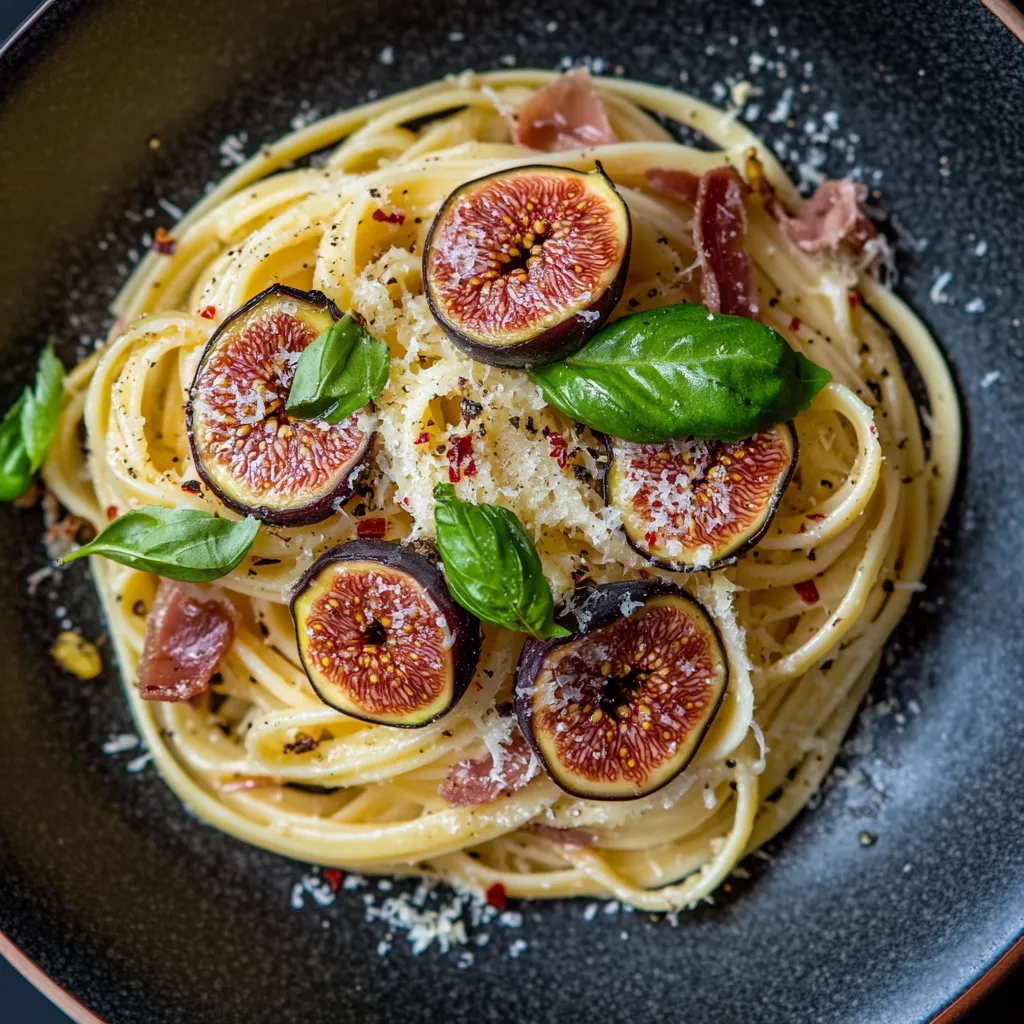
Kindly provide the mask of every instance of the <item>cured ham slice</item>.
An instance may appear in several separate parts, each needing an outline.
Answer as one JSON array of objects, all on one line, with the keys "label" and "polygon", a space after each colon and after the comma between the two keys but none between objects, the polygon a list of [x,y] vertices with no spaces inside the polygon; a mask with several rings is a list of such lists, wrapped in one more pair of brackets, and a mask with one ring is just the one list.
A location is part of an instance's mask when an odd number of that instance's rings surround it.
[{"label": "cured ham slice", "polygon": [[189,700],[205,692],[236,632],[239,616],[230,601],[213,589],[163,579],[160,584],[147,624],[143,653],[139,671],[139,687],[142,698],[146,700],[173,702]]},{"label": "cured ham slice", "polygon": [[598,834],[590,830],[574,828],[561,828],[540,824],[535,824],[530,826],[530,831],[557,844],[567,851],[576,851],[584,849],[594,844],[598,838]]},{"label": "cured ham slice", "polygon": [[693,226],[694,243],[703,271],[701,290],[703,304],[710,311],[756,319],[760,312],[751,259],[744,245],[747,223],[744,197],[748,187],[734,168],[723,166],[707,171],[701,176],[695,203]]},{"label": "cured ham slice", "polygon": [[791,241],[801,249],[808,252],[817,252],[837,249],[841,243],[848,240],[854,244],[855,251],[862,249],[864,244],[876,232],[860,211],[859,204],[866,196],[865,186],[848,179],[824,181],[803,205],[794,217],[776,205],[776,215]]},{"label": "cured ham slice", "polygon": [[606,110],[593,87],[587,68],[576,68],[545,85],[520,105],[511,121],[514,142],[541,151],[552,152],[615,143],[618,139],[611,127]]},{"label": "cured ham slice", "polygon": [[651,168],[646,171],[645,177],[648,184],[653,189],[671,197],[694,205],[697,200],[701,177],[693,172],[682,170],[655,168]]},{"label": "cured ham slice", "polygon": [[454,806],[463,807],[492,801],[503,793],[513,793],[522,788],[537,772],[536,762],[526,740],[517,729],[508,741],[501,744],[503,755],[497,768],[491,753],[482,758],[459,761],[453,765],[438,790],[440,796]]}]

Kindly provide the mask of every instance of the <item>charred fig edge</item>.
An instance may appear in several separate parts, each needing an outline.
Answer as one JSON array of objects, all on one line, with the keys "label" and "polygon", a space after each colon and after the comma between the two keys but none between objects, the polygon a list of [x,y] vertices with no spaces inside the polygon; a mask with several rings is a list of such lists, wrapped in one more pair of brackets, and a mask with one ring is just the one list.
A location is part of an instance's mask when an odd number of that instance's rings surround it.
[{"label": "charred fig edge", "polygon": [[[323,703],[348,717],[387,728],[418,729],[434,723],[449,714],[464,696],[475,674],[482,645],[480,622],[452,599],[443,575],[434,563],[411,547],[386,540],[356,539],[330,549],[315,560],[295,585],[288,605],[295,629],[296,646],[302,668],[314,691]],[[295,608],[300,596],[317,578],[322,570],[335,563],[346,561],[372,561],[410,576],[424,588],[445,618],[449,631],[456,640],[451,649],[452,670],[452,699],[444,709],[422,722],[404,723],[382,721],[338,707],[325,697],[309,671],[301,651],[301,625]]]},{"label": "charred fig edge", "polygon": [[[578,351],[608,320],[623,295],[630,261],[632,240],[632,220],[625,200],[599,161],[595,161],[596,171],[588,172],[551,164],[528,164],[481,176],[465,183],[452,192],[445,200],[432,221],[424,242],[421,270],[428,306],[434,319],[454,345],[476,361],[506,369],[529,369],[561,361]],[[537,336],[506,346],[492,346],[472,339],[458,331],[440,308],[435,296],[428,269],[435,229],[451,202],[469,188],[484,181],[515,171],[570,171],[576,174],[596,173],[607,183],[622,204],[626,214],[626,236],[622,254],[620,271],[594,304],[545,329]],[[595,322],[582,314],[596,312],[600,315]]]},{"label": "charred fig edge", "polygon": [[[549,779],[564,792],[577,798],[605,802],[620,802],[644,799],[663,789],[681,775],[695,758],[719,712],[731,680],[731,668],[726,648],[717,624],[712,616],[699,601],[676,584],[661,580],[628,580],[623,582],[575,588],[591,590],[595,595],[595,605],[585,630],[578,629],[579,624],[575,614],[563,611],[555,616],[555,621],[571,631],[571,636],[544,641],[528,638],[521,652],[515,671],[513,698],[517,722],[521,731]],[[690,755],[671,776],[652,788],[634,796],[598,796],[567,787],[550,770],[532,729],[532,688],[538,672],[546,657],[556,650],[612,623],[623,616],[620,609],[624,598],[628,597],[646,604],[649,599],[665,595],[680,597],[691,603],[709,624],[724,666],[724,676],[719,695],[699,732]]]},{"label": "charred fig edge", "polygon": [[[748,552],[763,539],[776,515],[778,508],[795,472],[799,457],[799,442],[794,424],[791,420],[767,429],[777,429],[784,426],[789,430],[793,449],[792,456],[780,484],[776,495],[771,503],[769,512],[761,528],[730,554],[705,566],[686,565],[660,558],[646,551],[629,535],[624,523],[620,529],[628,545],[648,563],[662,569],[687,575],[695,573],[719,571],[736,563],[740,557]],[[605,434],[594,432],[604,444],[609,459],[601,477],[601,495],[606,506],[612,506],[609,490],[609,476],[614,460],[612,438]]]},{"label": "charred fig edge", "polygon": [[233,323],[271,296],[285,296],[308,304],[329,314],[336,323],[343,316],[336,304],[320,290],[303,291],[283,284],[274,284],[252,298],[228,316],[215,331],[205,346],[188,392],[185,411],[186,431],[193,463],[198,474],[206,486],[225,507],[240,514],[253,516],[267,525],[283,527],[305,526],[326,520],[336,511],[335,504],[348,500],[367,472],[377,432],[370,432],[352,459],[351,468],[332,492],[310,503],[291,509],[272,509],[267,506],[249,505],[238,501],[223,491],[207,472],[195,441],[193,425],[193,404],[199,377],[221,334]]}]

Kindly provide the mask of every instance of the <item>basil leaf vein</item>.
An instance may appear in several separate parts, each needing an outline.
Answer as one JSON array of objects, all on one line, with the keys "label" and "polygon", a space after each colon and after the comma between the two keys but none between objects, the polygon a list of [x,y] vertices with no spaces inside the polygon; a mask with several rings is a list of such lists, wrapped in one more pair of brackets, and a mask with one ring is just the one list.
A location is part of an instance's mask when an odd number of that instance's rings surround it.
[{"label": "basil leaf vein", "polygon": [[452,485],[441,483],[434,488],[436,541],[443,563],[450,592],[457,602],[484,622],[544,639],[569,635],[567,631],[553,621],[553,598],[533,542],[514,513],[500,506],[468,503],[458,498]]},{"label": "basil leaf vein", "polygon": [[615,437],[642,443],[655,443],[684,435],[710,440],[737,441],[784,421],[808,406],[814,395],[832,379],[828,372],[791,348],[779,334],[761,323],[740,317],[710,313],[698,303],[684,303],[623,317],[599,331],[584,347],[564,361],[532,370],[531,377],[540,387],[547,402],[572,419]]},{"label": "basil leaf vein", "polygon": [[390,357],[386,344],[369,333],[350,315],[346,315],[321,334],[302,351],[286,402],[286,411],[291,415],[304,419],[317,419],[332,423],[338,423],[377,398],[388,382],[390,371]]},{"label": "basil leaf vein", "polygon": [[110,523],[94,540],[65,556],[62,563],[93,555],[100,555],[133,568],[183,582],[207,582],[222,577],[236,568],[251,547],[259,528],[259,522],[252,517],[237,521],[220,518],[208,512],[190,509],[169,509],[158,506],[147,506],[129,512]]}]

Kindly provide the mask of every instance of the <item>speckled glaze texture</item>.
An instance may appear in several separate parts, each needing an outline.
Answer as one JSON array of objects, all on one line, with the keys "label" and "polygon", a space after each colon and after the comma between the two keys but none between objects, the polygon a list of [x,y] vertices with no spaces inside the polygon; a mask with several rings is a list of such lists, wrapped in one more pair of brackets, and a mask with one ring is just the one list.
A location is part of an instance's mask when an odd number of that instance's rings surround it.
[{"label": "speckled glaze texture", "polygon": [[[7,585],[0,590],[0,649],[5,666],[0,740],[0,927],[63,986],[108,1021],[166,1024],[321,1022],[699,1020],[727,1024],[911,1024],[935,1013],[1011,943],[1024,924],[1024,783],[1024,631],[1021,627],[1021,476],[1016,468],[1024,411],[1024,179],[1021,175],[1024,50],[982,6],[969,0],[698,2],[545,3],[250,0],[95,0],[57,5],[0,61],[0,348],[4,407],[20,389],[47,333],[54,333],[67,360],[102,333],[107,305],[147,232],[172,222],[166,202],[187,208],[226,169],[219,145],[232,132],[246,153],[287,130],[292,116],[311,108],[326,112],[468,67],[557,66],[562,59],[601,58],[608,69],[715,98],[725,81],[748,77],[766,90],[756,128],[799,162],[814,144],[804,125],[834,110],[844,139],[859,135],[853,164],[844,145],[820,144],[827,173],[863,168],[902,245],[900,288],[944,341],[962,388],[968,429],[965,468],[954,509],[923,593],[887,651],[884,667],[825,794],[716,900],[672,924],[622,912],[584,920],[585,902],[522,906],[522,928],[495,931],[465,970],[455,954],[412,956],[400,935],[387,958],[376,955],[384,926],[364,921],[362,893],[341,891],[333,905],[290,909],[290,894],[306,868],[228,839],[190,817],[150,769],[125,771],[133,753],[104,756],[103,742],[132,728],[113,667],[89,684],[59,674],[45,652],[65,615],[92,637],[103,629],[85,569],[77,566],[27,598],[25,575],[44,564],[38,513],[0,508]],[[786,61],[787,76],[749,70],[751,52]],[[792,126],[767,116],[792,88]]]}]

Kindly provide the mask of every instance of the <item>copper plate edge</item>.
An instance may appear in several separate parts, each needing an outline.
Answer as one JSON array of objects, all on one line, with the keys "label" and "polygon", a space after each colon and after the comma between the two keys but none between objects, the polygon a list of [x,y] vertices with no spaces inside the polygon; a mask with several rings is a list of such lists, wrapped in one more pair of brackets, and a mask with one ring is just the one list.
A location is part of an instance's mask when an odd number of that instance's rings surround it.
[{"label": "copper plate edge", "polygon": [[982,4],[997,18],[1024,44],[1024,14],[1008,0],[981,0]]},{"label": "copper plate edge", "polygon": [[927,1023],[929,1024],[954,1024],[1009,977],[1014,971],[1024,963],[1024,934],[1021,934],[1010,947],[1006,949],[996,961],[986,968],[951,1002]]},{"label": "copper plate edge", "polygon": [[41,967],[32,960],[2,932],[0,932],[0,954],[28,981],[43,995],[78,1024],[105,1024],[105,1022],[54,981]]}]

